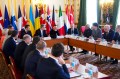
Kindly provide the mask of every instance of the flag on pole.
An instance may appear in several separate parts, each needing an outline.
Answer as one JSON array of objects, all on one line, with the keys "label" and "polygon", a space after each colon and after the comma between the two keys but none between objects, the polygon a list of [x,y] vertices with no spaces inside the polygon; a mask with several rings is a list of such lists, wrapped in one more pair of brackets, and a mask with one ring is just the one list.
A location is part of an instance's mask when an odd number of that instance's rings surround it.
[{"label": "flag on pole", "polygon": [[1,9],[0,10],[0,26],[1,24],[0,29],[0,36],[2,36],[3,24],[3,19]]},{"label": "flag on pole", "polygon": [[20,6],[19,4],[18,11],[18,28],[17,26],[18,31],[21,31],[22,25],[22,16]]},{"label": "flag on pole", "polygon": [[41,14],[40,19],[40,24],[45,24],[45,18],[44,11],[43,7],[41,7],[40,14]]},{"label": "flag on pole", "polygon": [[23,14],[22,23],[22,27],[24,27],[27,23],[28,21],[26,17],[26,14],[25,3],[23,9]]},{"label": "flag on pole", "polygon": [[69,17],[68,6],[67,4],[66,8],[65,17],[65,22],[64,25],[66,34],[67,32],[67,31],[70,27]]},{"label": "flag on pole", "polygon": [[35,19],[35,30],[38,30],[40,27],[40,19],[38,9],[36,5]]},{"label": "flag on pole", "polygon": [[73,24],[74,22],[73,10],[72,5],[71,4],[70,14],[69,18],[70,24]]},{"label": "flag on pole", "polygon": [[30,28],[32,35],[33,37],[35,33],[35,29],[34,18],[33,13],[32,6],[30,5],[29,18]]},{"label": "flag on pole", "polygon": [[46,27],[46,32],[48,36],[49,34],[51,29],[52,29],[51,25],[51,21],[50,14],[49,5],[47,8],[47,14]]},{"label": "flag on pole", "polygon": [[53,4],[53,8],[52,17],[52,27],[54,27],[56,25],[55,20],[55,11],[54,6]]},{"label": "flag on pole", "polygon": [[5,5],[4,18],[4,28],[8,28],[8,25],[10,25],[9,17],[8,12],[6,5]]},{"label": "flag on pole", "polygon": [[11,0],[11,25],[15,28],[13,29],[18,30],[16,24],[16,20],[14,11],[14,7],[13,0]]},{"label": "flag on pole", "polygon": [[61,35],[65,35],[64,25],[62,13],[61,6],[59,8],[59,21],[58,26],[58,30],[60,34]]}]

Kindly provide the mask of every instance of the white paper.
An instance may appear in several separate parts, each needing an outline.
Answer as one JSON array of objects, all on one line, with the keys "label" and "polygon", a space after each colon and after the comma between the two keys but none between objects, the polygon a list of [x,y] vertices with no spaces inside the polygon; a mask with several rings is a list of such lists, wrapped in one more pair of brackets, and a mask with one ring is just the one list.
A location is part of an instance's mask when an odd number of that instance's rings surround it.
[{"label": "white paper", "polygon": [[60,38],[64,38],[64,36],[57,36],[58,40]]},{"label": "white paper", "polygon": [[70,74],[70,78],[81,76],[81,75],[75,72],[71,72]]},{"label": "white paper", "polygon": [[45,37],[42,39],[46,40],[50,40],[52,38],[50,37]]}]

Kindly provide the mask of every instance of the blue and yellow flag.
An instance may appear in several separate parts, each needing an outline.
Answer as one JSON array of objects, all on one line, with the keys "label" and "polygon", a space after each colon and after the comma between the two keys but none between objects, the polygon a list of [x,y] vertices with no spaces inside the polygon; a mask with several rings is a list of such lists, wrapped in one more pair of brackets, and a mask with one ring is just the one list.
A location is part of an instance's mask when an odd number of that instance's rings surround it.
[{"label": "blue and yellow flag", "polygon": [[35,30],[38,30],[40,27],[40,20],[39,13],[36,5],[35,19]]},{"label": "blue and yellow flag", "polygon": [[30,28],[32,35],[33,37],[35,33],[35,28],[34,19],[33,15],[32,6],[30,5],[29,18]]}]

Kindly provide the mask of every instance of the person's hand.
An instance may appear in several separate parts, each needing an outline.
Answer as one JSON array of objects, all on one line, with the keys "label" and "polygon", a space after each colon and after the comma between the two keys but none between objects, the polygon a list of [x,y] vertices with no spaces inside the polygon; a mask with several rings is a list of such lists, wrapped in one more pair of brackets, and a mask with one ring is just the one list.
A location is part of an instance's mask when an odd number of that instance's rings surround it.
[{"label": "person's hand", "polygon": [[58,60],[59,63],[63,65],[64,63],[65,65],[65,62],[62,57],[59,57]]}]

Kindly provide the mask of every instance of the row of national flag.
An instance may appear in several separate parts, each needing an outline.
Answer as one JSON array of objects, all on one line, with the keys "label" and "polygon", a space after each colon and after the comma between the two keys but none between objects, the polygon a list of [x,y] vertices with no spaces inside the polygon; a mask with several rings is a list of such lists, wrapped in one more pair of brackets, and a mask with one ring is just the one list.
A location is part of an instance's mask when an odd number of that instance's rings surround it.
[{"label": "row of national flag", "polygon": [[[50,31],[52,28],[52,27],[56,25],[55,16],[55,9],[53,5],[52,16],[51,18],[50,14],[50,10],[48,5],[47,8],[47,16],[45,19],[45,15],[43,7],[42,7],[39,11],[37,6],[34,8],[36,8],[35,11],[35,18],[34,20],[33,9],[31,5],[30,4],[29,17],[28,21],[26,17],[26,13],[25,4],[23,7],[23,14],[21,13],[20,4],[18,7],[18,18],[16,22],[16,19],[14,11],[13,2],[11,2],[12,7],[11,8],[11,19],[10,21],[8,11],[6,6],[5,4],[4,16],[4,20],[2,17],[2,13],[0,8],[0,35],[1,37],[3,28],[9,28],[7,27],[11,24],[14,28],[16,30],[21,31],[21,30],[29,21],[30,29],[33,37],[34,35],[36,30],[38,30],[40,28],[41,24],[45,24],[46,26],[46,32],[49,36]],[[67,4],[65,11],[65,16],[63,16],[61,6],[59,8],[59,20],[57,24],[58,32],[59,30],[60,35],[65,35],[67,32],[68,28],[70,28],[70,24],[73,24],[74,23],[74,19],[72,5],[70,11],[68,10],[68,6]]]}]

